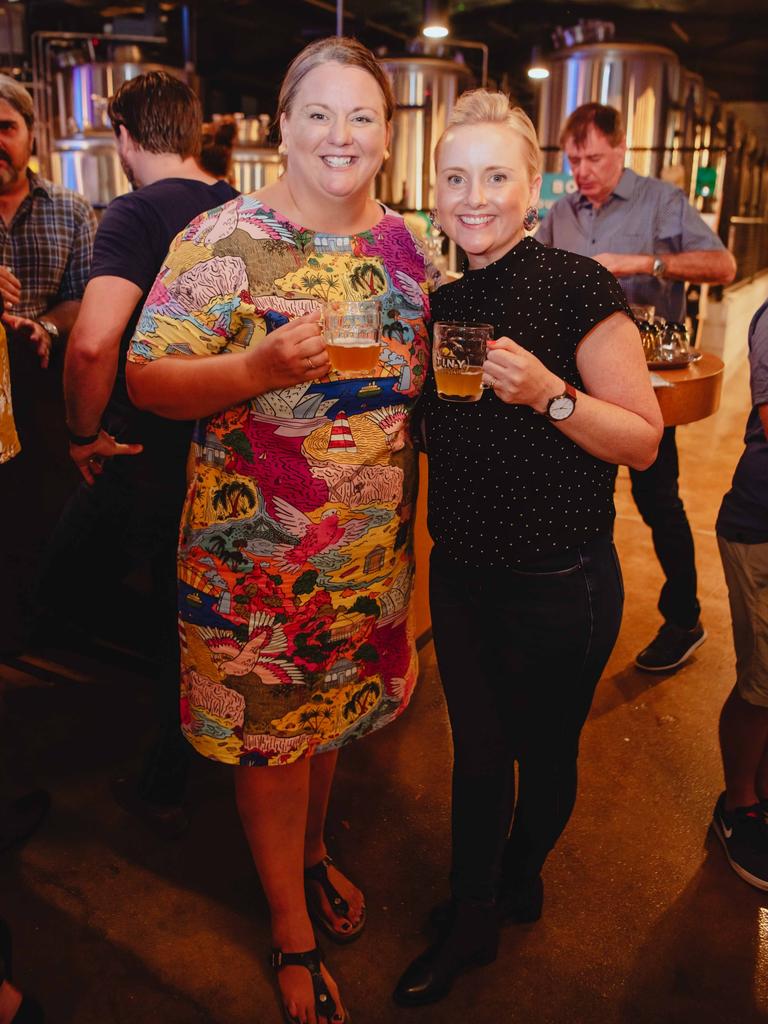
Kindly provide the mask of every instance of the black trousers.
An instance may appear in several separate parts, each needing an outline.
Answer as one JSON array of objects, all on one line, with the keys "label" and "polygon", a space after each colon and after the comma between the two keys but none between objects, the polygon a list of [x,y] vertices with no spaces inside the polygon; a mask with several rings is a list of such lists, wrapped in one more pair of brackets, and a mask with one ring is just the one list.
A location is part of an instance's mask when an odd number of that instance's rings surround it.
[{"label": "black trousers", "polygon": [[[621,573],[612,541],[607,536],[524,569],[462,567],[437,548],[433,550],[430,571],[430,595],[433,633],[439,669],[449,712],[454,744],[451,885],[453,896],[486,901],[497,898],[504,861],[502,887],[510,888],[537,874],[570,817],[576,796],[579,738],[596,686],[618,635],[623,605]],[[519,789],[515,800],[514,765],[518,765]]]},{"label": "black trousers", "polygon": [[666,579],[661,591],[658,608],[664,619],[684,629],[692,629],[699,619],[700,607],[697,597],[697,579],[693,538],[678,488],[679,466],[674,426],[664,430],[657,458],[653,465],[644,471],[630,470],[632,495],[643,520],[651,529],[654,547]]}]

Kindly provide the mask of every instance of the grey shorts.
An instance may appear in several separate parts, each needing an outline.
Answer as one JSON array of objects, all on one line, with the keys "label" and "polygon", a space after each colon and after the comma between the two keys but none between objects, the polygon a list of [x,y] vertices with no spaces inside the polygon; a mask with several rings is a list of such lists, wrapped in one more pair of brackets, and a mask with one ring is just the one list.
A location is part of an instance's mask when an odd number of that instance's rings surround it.
[{"label": "grey shorts", "polygon": [[746,544],[728,541],[718,535],[718,543],[728,589],[736,659],[738,693],[746,701],[754,705],[768,706],[768,543]]}]

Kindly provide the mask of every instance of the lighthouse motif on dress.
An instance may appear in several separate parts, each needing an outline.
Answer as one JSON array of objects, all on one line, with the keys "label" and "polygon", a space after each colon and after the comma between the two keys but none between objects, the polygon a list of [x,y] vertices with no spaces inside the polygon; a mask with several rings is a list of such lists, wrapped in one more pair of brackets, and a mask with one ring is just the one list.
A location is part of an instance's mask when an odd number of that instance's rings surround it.
[{"label": "lighthouse motif on dress", "polygon": [[331,430],[328,446],[328,450],[337,452],[342,451],[349,454],[357,453],[357,447],[351,429],[350,424],[345,412],[341,411],[335,417]]}]

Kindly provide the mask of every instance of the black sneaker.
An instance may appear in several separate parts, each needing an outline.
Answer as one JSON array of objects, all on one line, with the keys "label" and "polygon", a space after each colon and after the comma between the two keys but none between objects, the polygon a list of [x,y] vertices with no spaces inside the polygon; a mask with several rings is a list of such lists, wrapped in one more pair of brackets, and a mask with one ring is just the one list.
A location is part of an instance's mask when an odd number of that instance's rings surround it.
[{"label": "black sneaker", "polygon": [[722,844],[731,867],[742,879],[760,890],[768,891],[768,830],[759,804],[744,808],[740,807],[728,812],[725,807],[725,792],[718,799],[713,814],[711,828]]},{"label": "black sneaker", "polygon": [[707,635],[700,621],[692,630],[683,629],[668,621],[662,625],[653,641],[636,656],[635,665],[645,671],[657,672],[668,671],[681,665],[705,640]]}]

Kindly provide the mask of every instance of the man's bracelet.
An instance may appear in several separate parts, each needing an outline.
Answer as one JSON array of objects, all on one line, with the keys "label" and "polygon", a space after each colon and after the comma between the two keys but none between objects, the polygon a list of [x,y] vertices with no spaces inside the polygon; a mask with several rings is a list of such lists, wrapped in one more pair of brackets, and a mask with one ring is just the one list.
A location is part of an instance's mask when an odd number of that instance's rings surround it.
[{"label": "man's bracelet", "polygon": [[66,429],[67,435],[70,443],[76,446],[86,446],[94,443],[100,435],[101,427],[96,434],[85,436],[74,433],[67,424]]}]

